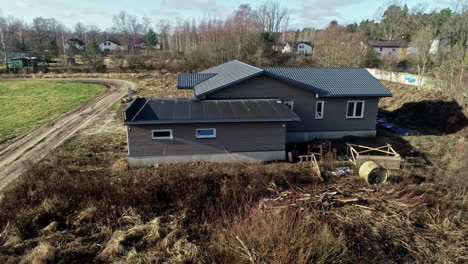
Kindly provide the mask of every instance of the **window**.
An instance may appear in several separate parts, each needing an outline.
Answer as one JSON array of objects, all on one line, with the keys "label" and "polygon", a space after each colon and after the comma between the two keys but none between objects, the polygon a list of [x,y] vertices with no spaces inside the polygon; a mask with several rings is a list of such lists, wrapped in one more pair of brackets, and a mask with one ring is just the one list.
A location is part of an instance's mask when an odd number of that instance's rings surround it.
[{"label": "window", "polygon": [[392,51],[395,51],[395,49],[392,49]]},{"label": "window", "polygon": [[173,138],[172,133],[172,129],[160,129],[158,130],[153,130],[152,133],[152,139],[159,140],[172,140]]},{"label": "window", "polygon": [[214,128],[199,128],[201,129],[196,129],[196,138],[216,138],[216,129]]},{"label": "window", "polygon": [[347,104],[347,112],[346,117],[349,118],[363,118],[364,108],[364,101],[348,101]]},{"label": "window", "polygon": [[315,119],[323,119],[324,103],[324,101],[317,101],[316,104],[316,106]]},{"label": "window", "polygon": [[383,50],[382,46],[380,49],[381,53]]}]

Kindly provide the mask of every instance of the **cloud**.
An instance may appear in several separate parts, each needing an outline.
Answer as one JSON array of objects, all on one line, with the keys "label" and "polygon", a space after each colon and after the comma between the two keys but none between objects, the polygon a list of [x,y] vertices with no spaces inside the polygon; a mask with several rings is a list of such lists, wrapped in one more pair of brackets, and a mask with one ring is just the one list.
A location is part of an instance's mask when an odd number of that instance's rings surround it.
[{"label": "cloud", "polygon": [[178,9],[197,8],[201,8],[201,9],[216,5],[216,1],[210,0],[162,0],[161,3],[161,9]]},{"label": "cloud", "polygon": [[345,7],[349,5],[353,5],[362,2],[361,0],[314,0],[310,1],[305,1],[301,9],[291,9],[291,15],[297,15],[300,20],[300,24],[310,27],[311,26],[319,27],[317,26],[323,26],[327,24],[333,19],[338,19],[342,18],[338,9]]},{"label": "cloud", "polygon": [[23,1],[19,0],[21,1],[16,1],[15,4],[16,7],[19,8],[27,8],[31,6],[31,4],[27,2]]},{"label": "cloud", "polygon": [[150,12],[151,15],[157,16],[160,18],[169,18],[167,19],[180,18],[185,19],[194,17],[198,19],[204,17],[221,17],[223,18],[231,15],[234,10],[234,8],[224,4],[220,4],[215,0],[162,0],[159,9],[152,9]]}]

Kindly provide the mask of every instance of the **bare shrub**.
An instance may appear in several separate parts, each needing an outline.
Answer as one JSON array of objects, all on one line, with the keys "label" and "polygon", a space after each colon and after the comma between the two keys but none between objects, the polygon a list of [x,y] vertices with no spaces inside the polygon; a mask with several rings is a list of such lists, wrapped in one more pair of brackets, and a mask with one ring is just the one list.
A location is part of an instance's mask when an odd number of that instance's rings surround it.
[{"label": "bare shrub", "polygon": [[343,262],[347,255],[344,236],[340,234],[336,235],[331,232],[327,225],[318,221],[315,217],[296,210],[283,210],[278,213],[264,212],[254,208],[249,214],[239,218],[226,228],[215,230],[214,238],[211,242],[215,249],[214,256],[215,262],[226,263],[324,263]]},{"label": "bare shrub", "polygon": [[22,259],[20,263],[23,264],[45,264],[52,263],[52,262],[54,258],[54,249],[50,244],[46,243],[40,243],[39,245],[32,250]]}]

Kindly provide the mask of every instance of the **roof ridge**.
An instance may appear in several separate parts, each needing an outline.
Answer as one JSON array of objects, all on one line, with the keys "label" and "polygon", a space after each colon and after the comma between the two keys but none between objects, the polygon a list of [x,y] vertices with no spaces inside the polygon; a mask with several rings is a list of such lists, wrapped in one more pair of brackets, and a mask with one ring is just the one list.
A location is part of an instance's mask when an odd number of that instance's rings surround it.
[{"label": "roof ridge", "polygon": [[262,68],[259,68],[254,66],[241,61],[234,59],[236,60],[231,60],[234,61],[238,62],[246,66],[248,66],[258,70],[262,70]]},{"label": "roof ridge", "polygon": [[140,113],[147,104],[148,104],[149,100],[150,99],[146,99],[145,97],[146,101],[140,109],[133,117],[130,121],[136,120],[135,119]]},{"label": "roof ridge", "polygon": [[278,66],[275,66],[271,67],[264,67],[261,69],[269,69],[273,68],[280,69],[365,69],[365,67],[316,67],[298,66],[286,67]]}]

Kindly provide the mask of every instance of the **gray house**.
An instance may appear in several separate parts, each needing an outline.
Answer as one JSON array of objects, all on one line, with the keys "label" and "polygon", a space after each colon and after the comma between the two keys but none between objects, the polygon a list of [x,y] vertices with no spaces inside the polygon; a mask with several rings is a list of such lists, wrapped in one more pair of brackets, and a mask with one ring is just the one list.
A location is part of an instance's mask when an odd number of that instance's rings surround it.
[{"label": "gray house", "polygon": [[250,161],[285,160],[285,143],[305,142],[318,138],[336,138],[349,135],[362,136],[375,136],[376,122],[379,98],[392,95],[385,87],[363,68],[259,68],[237,61],[231,61],[198,73],[178,74],[178,89],[194,89],[194,98],[136,98],[125,110],[125,119],[124,123],[127,127],[128,145],[128,159],[130,165],[144,165],[156,163],[192,161]]}]

